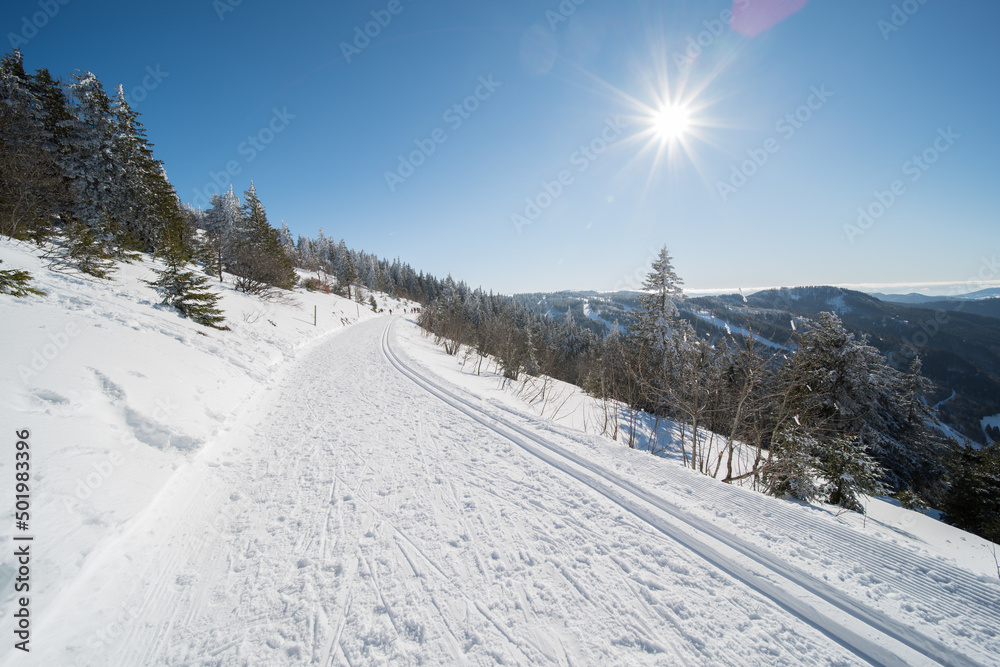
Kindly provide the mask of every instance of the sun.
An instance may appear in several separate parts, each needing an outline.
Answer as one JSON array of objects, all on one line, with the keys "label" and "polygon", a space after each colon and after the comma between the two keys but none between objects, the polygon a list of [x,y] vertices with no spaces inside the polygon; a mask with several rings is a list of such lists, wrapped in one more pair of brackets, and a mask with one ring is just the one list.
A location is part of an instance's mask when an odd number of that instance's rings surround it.
[{"label": "sun", "polygon": [[679,141],[685,137],[691,125],[691,116],[688,107],[678,104],[667,104],[659,109],[653,120],[653,125],[656,136],[662,141],[667,142]]}]

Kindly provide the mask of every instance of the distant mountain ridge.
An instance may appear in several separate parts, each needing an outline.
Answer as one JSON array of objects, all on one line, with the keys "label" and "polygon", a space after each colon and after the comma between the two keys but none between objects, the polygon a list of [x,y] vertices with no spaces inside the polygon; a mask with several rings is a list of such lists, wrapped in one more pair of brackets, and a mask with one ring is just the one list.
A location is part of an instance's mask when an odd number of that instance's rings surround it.
[{"label": "distant mountain ridge", "polygon": [[910,304],[914,304],[943,301],[971,301],[985,299],[1000,298],[1000,288],[988,288],[968,293],[958,295],[940,296],[942,295],[930,296],[917,293],[897,294],[869,293],[873,296],[883,301]]},{"label": "distant mountain ridge", "polygon": [[[797,326],[825,311],[837,313],[848,329],[865,336],[899,369],[905,371],[914,355],[921,355],[924,374],[938,387],[928,399],[932,403],[943,402],[937,411],[942,421],[975,442],[986,442],[981,420],[1000,413],[1000,300],[992,295],[1000,290],[984,290],[946,301],[939,298],[920,303],[890,302],[870,294],[838,287],[816,286],[764,290],[744,297],[738,294],[687,298],[681,308],[682,316],[691,321],[700,335],[726,336],[726,323],[733,335],[746,335],[747,330],[778,347],[790,344],[793,334],[793,320]],[[630,291],[599,293],[590,290],[515,295],[516,300],[551,318],[564,317],[568,309],[578,323],[602,335],[616,322],[627,330],[634,322],[641,292]]]}]

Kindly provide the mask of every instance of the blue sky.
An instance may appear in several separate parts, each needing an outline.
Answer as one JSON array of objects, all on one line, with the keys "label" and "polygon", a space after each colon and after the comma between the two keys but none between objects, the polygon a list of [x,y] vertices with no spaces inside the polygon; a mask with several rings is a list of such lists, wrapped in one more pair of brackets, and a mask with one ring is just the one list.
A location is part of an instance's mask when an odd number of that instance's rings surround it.
[{"label": "blue sky", "polygon": [[[19,44],[29,70],[44,66],[62,77],[79,68],[95,72],[109,90],[122,82],[182,199],[197,203],[230,178],[240,194],[252,178],[275,226],[283,219],[295,234],[325,233],[350,245],[500,291],[636,288],[656,249],[666,243],[689,290],[782,285],[968,283],[1000,284],[1000,197],[997,185],[1000,5],[989,1],[897,0],[735,0],[740,20],[730,20],[734,2],[582,0],[300,2],[272,3],[232,0],[161,3],[8,0],[0,11],[6,45]],[[686,109],[688,130],[670,141],[653,133],[654,116],[666,101]]]}]

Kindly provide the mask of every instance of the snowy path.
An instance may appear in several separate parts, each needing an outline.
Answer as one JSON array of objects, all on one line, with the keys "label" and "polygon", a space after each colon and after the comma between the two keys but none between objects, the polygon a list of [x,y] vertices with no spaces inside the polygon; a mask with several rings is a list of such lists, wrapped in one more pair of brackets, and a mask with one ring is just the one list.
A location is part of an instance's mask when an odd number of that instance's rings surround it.
[{"label": "snowy path", "polygon": [[[753,541],[739,539],[700,517],[686,515],[648,484],[633,484],[558,446],[561,435],[453,392],[398,354],[385,318],[356,325],[307,352],[253,407],[255,418],[178,470],[150,507],[88,558],[80,575],[39,622],[31,664],[463,664],[504,663],[595,664],[916,664],[986,664],[997,639],[998,589],[934,561],[897,562],[913,554],[872,550],[848,529],[838,535],[810,525],[806,513],[767,511],[776,531],[814,532],[817,548],[835,544],[849,550],[823,566],[835,572],[864,557],[866,576],[901,592],[892,602],[902,608],[921,591],[917,612],[963,622],[968,643],[984,647],[972,660],[945,637],[935,637],[899,614],[852,598],[817,576],[775,558]],[[746,505],[749,494],[705,480],[704,490],[718,505]],[[926,567],[934,576],[911,576]]]},{"label": "snowy path", "polygon": [[[388,327],[383,335],[383,349],[394,366],[424,389],[562,471],[594,489],[734,577],[810,623],[867,660],[882,664],[912,664],[916,656],[901,657],[893,639],[940,664],[969,665],[978,664],[963,654],[850,597],[824,581],[705,520],[694,517],[666,499],[545,439],[516,422],[531,421],[530,417],[500,406],[491,411],[420,371],[393,352]],[[909,597],[911,602],[930,606],[930,613],[941,618],[961,618],[964,623],[978,626],[987,637],[994,637],[1000,605],[1000,588],[960,569],[952,568],[884,543],[876,543],[845,528],[831,531],[829,526],[814,532],[801,513],[777,507],[777,512],[761,511],[771,526],[777,525],[790,539],[809,532],[814,550],[853,562],[880,583],[888,582],[893,590]],[[710,481],[700,490],[733,508],[746,508],[747,494]],[[669,521],[651,514],[643,503],[667,513]],[[873,630],[885,636],[872,642]]]}]

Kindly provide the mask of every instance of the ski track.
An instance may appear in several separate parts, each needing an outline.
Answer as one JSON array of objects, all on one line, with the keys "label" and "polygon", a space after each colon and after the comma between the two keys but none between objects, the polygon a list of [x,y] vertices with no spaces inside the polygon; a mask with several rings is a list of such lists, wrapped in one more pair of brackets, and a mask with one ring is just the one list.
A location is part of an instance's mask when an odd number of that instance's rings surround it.
[{"label": "ski track", "polygon": [[[882,634],[849,614],[846,627],[794,599],[793,590],[816,589],[838,610],[859,608],[910,644],[950,664],[976,664],[961,652],[877,611],[698,517],[679,515],[663,496],[620,479],[553,443],[563,435],[524,416],[463,398],[398,356],[390,345],[390,325],[382,318],[352,326],[309,351],[280,375],[254,408],[256,417],[179,469],[147,510],[135,518],[116,539],[91,555],[78,577],[39,621],[37,664],[188,665],[303,664],[706,664],[710,665],[895,663]],[[828,534],[776,503],[760,503],[779,531],[811,531],[833,560],[858,561],[856,577],[869,576],[928,614],[962,620],[971,636],[996,643],[997,590],[944,564],[867,543],[848,529]],[[744,511],[749,496],[707,481],[696,489],[723,511]]]},{"label": "ski track", "polygon": [[[390,323],[383,334],[383,352],[397,368],[424,389],[483,424],[502,433],[542,459],[599,491],[604,484],[578,476],[583,471],[607,481],[633,497],[621,505],[634,511],[633,499],[642,500],[769,569],[772,573],[805,590],[869,626],[941,664],[975,665],[979,663],[941,642],[847,596],[823,581],[789,564],[776,560],[762,549],[689,514],[623,478],[555,445],[511,420],[538,421],[500,404],[495,411],[484,410],[483,402],[461,395],[461,390],[443,387],[441,381],[417,370],[393,351],[389,338]],[[961,570],[885,543],[876,543],[840,525],[831,533],[826,525],[819,531],[788,511],[778,508],[779,523],[789,536],[807,534],[814,549],[828,555],[843,555],[856,562],[854,572],[865,572],[871,581],[883,585],[899,599],[911,597],[902,604],[904,610],[917,611],[924,620],[958,619],[967,626],[972,619],[986,639],[996,639],[1000,594],[995,584]],[[755,583],[735,560],[717,556],[711,546],[691,541],[657,521],[654,525],[765,594],[822,629],[826,634],[857,651],[862,658],[884,664],[905,663],[836,620],[822,617],[796,601],[784,591]],[[711,481],[700,489],[731,512],[746,507],[747,496]],[[774,515],[758,507],[759,513],[770,518]],[[476,415],[497,423],[502,431]],[[562,457],[561,461],[547,455],[551,452]],[[969,627],[964,627],[959,634],[969,635]],[[534,445],[541,445],[547,452],[537,450]],[[832,564],[828,557],[822,564]]]}]

